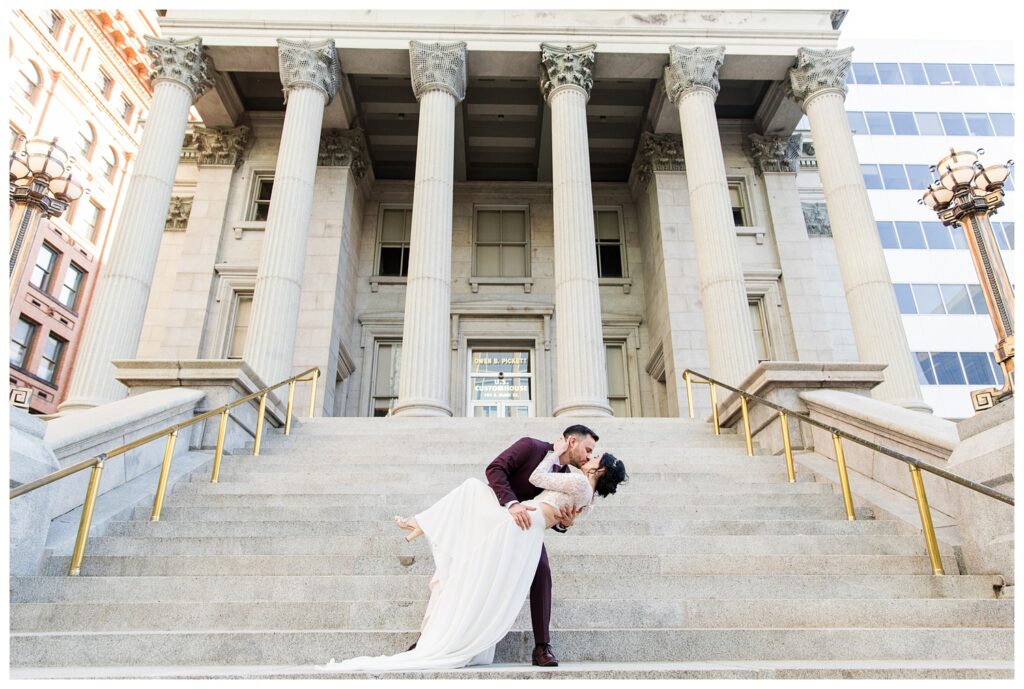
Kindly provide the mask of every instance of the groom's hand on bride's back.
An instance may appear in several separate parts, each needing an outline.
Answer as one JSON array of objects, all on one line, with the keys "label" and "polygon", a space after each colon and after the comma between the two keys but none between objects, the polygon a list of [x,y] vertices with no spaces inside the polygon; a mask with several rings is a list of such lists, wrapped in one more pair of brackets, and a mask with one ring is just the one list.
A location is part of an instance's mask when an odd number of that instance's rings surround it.
[{"label": "groom's hand on bride's back", "polygon": [[558,525],[566,529],[572,526],[576,517],[583,512],[583,507],[577,507],[573,505],[564,508],[560,508],[555,512],[554,517]]},{"label": "groom's hand on bride's back", "polygon": [[524,530],[529,530],[531,523],[531,519],[527,511],[535,511],[536,507],[526,506],[521,503],[516,503],[507,508],[510,514],[517,525]]}]

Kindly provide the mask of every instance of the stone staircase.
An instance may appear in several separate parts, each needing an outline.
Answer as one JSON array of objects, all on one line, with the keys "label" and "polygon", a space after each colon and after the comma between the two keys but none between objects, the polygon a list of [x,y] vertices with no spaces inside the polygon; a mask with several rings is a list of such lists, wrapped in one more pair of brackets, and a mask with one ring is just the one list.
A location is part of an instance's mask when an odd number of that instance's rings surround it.
[{"label": "stone staircase", "polygon": [[[546,535],[554,581],[552,643],[563,664],[555,670],[528,665],[533,642],[527,604],[496,652],[496,665],[441,673],[395,673],[393,677],[742,678],[906,677],[1012,678],[1013,599],[999,599],[1000,577],[959,575],[953,551],[942,552],[948,576],[932,576],[920,533],[902,522],[875,520],[863,509],[857,522],[847,522],[835,487],[802,474],[790,485],[781,457],[746,456],[740,436],[715,436],[706,424],[680,419],[594,419],[603,448],[624,460],[632,479],[567,533]],[[406,544],[390,518],[419,511],[469,476],[480,477],[494,455],[523,434],[553,439],[567,423],[557,419],[394,419],[330,418],[303,424],[289,437],[267,435],[261,456],[225,456],[219,485],[209,484],[209,464],[168,495],[160,523],[149,523],[148,507],[91,539],[80,578],[65,577],[69,556],[51,553],[42,576],[11,579],[11,677],[167,677],[338,678],[317,673],[313,665],[357,655],[399,652],[417,636],[433,567],[425,539]]]}]

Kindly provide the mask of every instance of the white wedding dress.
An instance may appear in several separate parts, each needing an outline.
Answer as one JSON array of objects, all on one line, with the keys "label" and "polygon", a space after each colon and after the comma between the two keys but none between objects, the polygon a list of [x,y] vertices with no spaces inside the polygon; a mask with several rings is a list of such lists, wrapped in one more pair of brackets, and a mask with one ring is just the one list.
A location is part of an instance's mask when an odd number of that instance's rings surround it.
[{"label": "white wedding dress", "polygon": [[559,461],[550,452],[530,476],[530,482],[546,489],[535,498],[522,504],[538,508],[528,512],[532,528],[522,530],[499,503],[493,490],[479,479],[468,479],[429,508],[414,517],[430,544],[436,568],[430,583],[431,593],[421,628],[421,635],[415,649],[389,656],[358,657],[317,668],[327,672],[358,672],[447,669],[492,663],[496,645],[510,630],[529,592],[539,561],[545,530],[545,518],[537,503],[546,502],[560,507],[570,504],[583,505],[585,514],[593,499],[593,491],[582,473],[549,473]]}]

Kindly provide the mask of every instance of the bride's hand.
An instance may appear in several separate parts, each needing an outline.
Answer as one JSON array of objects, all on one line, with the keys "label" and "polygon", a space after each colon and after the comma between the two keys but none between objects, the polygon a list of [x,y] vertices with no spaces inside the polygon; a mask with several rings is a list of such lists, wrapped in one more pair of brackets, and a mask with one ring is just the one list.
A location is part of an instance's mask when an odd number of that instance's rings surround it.
[{"label": "bride's hand", "polygon": [[559,436],[553,443],[553,452],[558,458],[566,451],[568,447],[568,443],[567,439],[563,436]]}]

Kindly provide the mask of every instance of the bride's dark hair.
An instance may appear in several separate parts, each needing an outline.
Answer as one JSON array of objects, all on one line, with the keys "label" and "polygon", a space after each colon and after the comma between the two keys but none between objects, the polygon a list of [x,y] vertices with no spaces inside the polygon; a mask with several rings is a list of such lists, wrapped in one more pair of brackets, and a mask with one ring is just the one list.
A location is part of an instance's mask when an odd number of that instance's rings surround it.
[{"label": "bride's dark hair", "polygon": [[603,497],[614,494],[619,484],[628,481],[628,477],[623,462],[610,453],[604,453],[601,459],[599,467],[605,470],[603,474],[598,477],[595,486],[595,493]]}]

